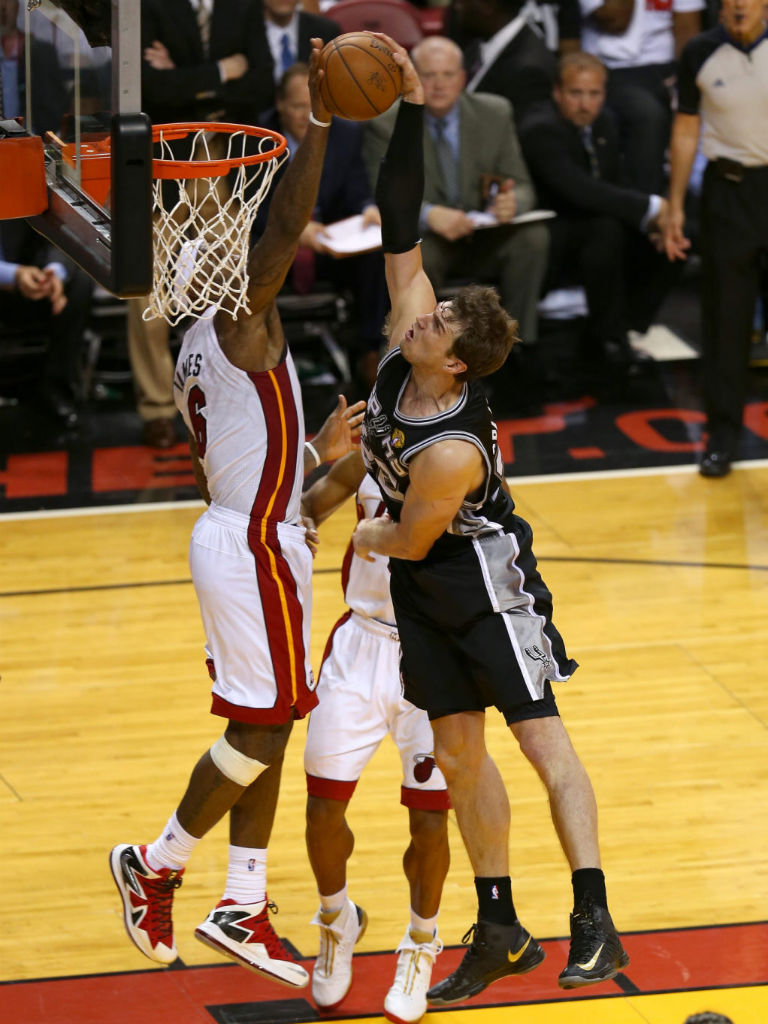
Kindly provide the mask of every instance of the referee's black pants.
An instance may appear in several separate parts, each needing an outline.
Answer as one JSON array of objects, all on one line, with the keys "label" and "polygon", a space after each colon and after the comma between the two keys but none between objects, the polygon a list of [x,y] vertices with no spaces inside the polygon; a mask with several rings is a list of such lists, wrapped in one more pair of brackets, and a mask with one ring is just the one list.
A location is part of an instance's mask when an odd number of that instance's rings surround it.
[{"label": "referee's black pants", "polygon": [[768,255],[768,166],[741,169],[741,181],[724,178],[722,168],[712,161],[705,170],[701,209],[702,309],[702,385],[710,446],[734,455],[741,430],[749,370],[749,353],[755,308],[760,289],[761,266]]}]

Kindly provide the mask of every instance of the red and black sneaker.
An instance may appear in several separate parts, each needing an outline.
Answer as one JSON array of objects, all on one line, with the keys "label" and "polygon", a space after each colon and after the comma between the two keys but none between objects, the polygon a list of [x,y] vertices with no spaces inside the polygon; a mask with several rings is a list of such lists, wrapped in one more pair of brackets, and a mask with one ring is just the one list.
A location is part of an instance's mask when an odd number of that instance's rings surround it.
[{"label": "red and black sneaker", "polygon": [[171,913],[174,890],[182,884],[183,869],[164,868],[154,872],[146,862],[146,846],[122,844],[115,847],[110,853],[110,867],[123,902],[125,928],[130,938],[141,952],[152,960],[166,965],[172,963],[178,955],[174,939]]},{"label": "red and black sneaker", "polygon": [[219,902],[206,919],[195,931],[196,938],[217,952],[266,977],[290,987],[301,988],[308,984],[309,974],[293,957],[283,945],[268,919],[268,909],[277,914],[277,907],[266,900],[251,904],[239,904],[229,898]]}]

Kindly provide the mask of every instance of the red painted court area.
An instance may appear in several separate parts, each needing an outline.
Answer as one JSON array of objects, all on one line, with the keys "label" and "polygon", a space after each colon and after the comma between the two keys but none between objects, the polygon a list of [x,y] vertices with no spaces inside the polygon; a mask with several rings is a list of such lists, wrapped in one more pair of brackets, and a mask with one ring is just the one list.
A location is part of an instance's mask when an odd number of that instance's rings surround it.
[{"label": "red painted court area", "polygon": [[[170,969],[3,984],[0,990],[3,1024],[28,1024],[39,1021],[48,1024],[125,1024],[126,1020],[148,1024],[273,1024],[311,1022],[322,1018],[312,1002],[309,989],[293,990],[267,982],[235,965]],[[560,991],[556,979],[568,955],[567,939],[542,940],[548,959],[532,974],[499,982],[464,1005],[468,1008],[554,1002],[575,999],[746,986],[768,983],[768,922],[750,924],[637,933],[621,936],[632,963],[614,981],[573,992]],[[321,1016],[333,1020],[382,1014],[383,1001],[393,975],[394,959],[392,952],[357,955],[352,989],[339,1011]],[[464,947],[447,948],[438,961],[436,979],[451,973],[463,955]]]}]

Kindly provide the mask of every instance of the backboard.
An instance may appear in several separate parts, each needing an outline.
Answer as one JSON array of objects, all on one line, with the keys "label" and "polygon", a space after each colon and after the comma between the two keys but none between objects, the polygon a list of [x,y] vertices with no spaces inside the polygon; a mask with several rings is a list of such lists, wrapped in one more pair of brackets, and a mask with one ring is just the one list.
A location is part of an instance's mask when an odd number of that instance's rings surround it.
[{"label": "backboard", "polygon": [[152,283],[152,146],[150,121],[141,111],[141,83],[140,0],[0,0],[0,31],[2,35],[2,118],[22,118],[26,131],[43,139],[48,208],[27,221],[66,253],[107,290],[121,297],[146,294]]}]

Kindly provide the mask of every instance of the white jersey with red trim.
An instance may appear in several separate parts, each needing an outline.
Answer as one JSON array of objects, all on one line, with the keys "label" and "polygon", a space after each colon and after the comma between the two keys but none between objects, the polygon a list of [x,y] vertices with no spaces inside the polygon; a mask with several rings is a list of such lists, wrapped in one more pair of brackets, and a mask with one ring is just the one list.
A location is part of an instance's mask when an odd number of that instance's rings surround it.
[{"label": "white jersey with red trim", "polygon": [[[356,555],[351,540],[342,564],[342,582],[346,605],[360,615],[394,626],[395,622],[394,611],[390,597],[388,557],[374,554],[374,562],[369,562]],[[356,497],[358,520],[374,518],[383,514],[385,507],[378,487],[371,477],[366,474],[358,489]]]},{"label": "white jersey with red trim", "polygon": [[253,521],[299,523],[301,493],[303,482],[303,445],[305,433],[300,387],[291,355],[286,346],[281,362],[275,368],[261,372],[248,372],[234,366],[221,350],[212,319],[200,319],[186,332],[177,361],[174,382],[174,398],[188,428],[195,439],[212,502],[247,516]]}]

